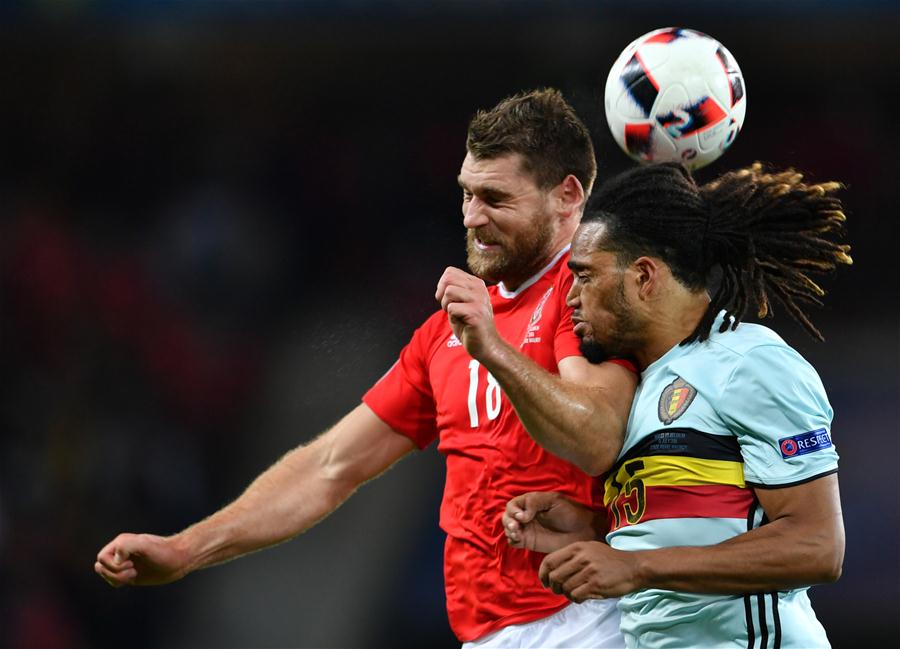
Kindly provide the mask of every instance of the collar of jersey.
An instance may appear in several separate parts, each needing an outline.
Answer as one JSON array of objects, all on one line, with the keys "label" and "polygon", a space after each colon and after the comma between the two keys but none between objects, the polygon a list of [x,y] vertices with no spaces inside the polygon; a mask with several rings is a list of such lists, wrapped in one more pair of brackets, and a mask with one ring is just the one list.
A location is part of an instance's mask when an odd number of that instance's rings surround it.
[{"label": "collar of jersey", "polygon": [[509,291],[501,281],[497,284],[499,295],[507,299],[513,299],[533,285],[547,272],[556,265],[559,260],[565,253],[569,251],[571,244],[567,244],[564,248],[561,249],[547,265],[526,281],[514,291]]}]

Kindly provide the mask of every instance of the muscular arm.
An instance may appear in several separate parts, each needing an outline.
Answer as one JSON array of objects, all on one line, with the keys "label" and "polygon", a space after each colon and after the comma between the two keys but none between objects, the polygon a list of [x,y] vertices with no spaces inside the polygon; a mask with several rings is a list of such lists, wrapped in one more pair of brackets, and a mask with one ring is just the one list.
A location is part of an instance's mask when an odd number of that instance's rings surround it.
[{"label": "muscular arm", "polygon": [[576,465],[591,475],[597,475],[612,467],[621,447],[637,379],[634,373],[614,363],[593,365],[581,357],[568,357],[559,362],[560,376],[553,375],[522,354],[499,336],[494,326],[489,296],[482,281],[458,269],[448,267],[438,284],[437,297],[448,314],[452,328],[469,353],[486,367],[502,387],[528,432],[542,447]]},{"label": "muscular arm", "polygon": [[309,444],[292,450],[257,478],[238,499],[204,520],[169,538],[146,534],[121,534],[100,551],[94,569],[113,586],[159,584],[177,580],[195,570],[213,565],[287,540],[308,529],[334,510],[364,482],[378,475],[416,447],[410,439],[396,433],[376,416],[367,405],[361,404],[325,433]]},{"label": "muscular arm", "polygon": [[691,592],[737,593],[780,590],[836,580],[840,577],[844,551],[844,534],[837,476],[831,475],[802,485],[780,489],[756,489],[756,495],[771,521],[763,526],[712,547],[663,549],[644,556],[638,569],[652,587]]},{"label": "muscular arm", "polygon": [[658,588],[685,592],[735,594],[783,590],[836,580],[840,576],[844,550],[844,530],[836,475],[829,475],[799,486],[776,489],[757,489],[756,494],[770,520],[768,524],[713,546],[664,548],[656,550],[628,552],[615,550],[597,543],[578,543],[547,556],[540,571],[542,581],[556,592],[564,593],[576,602],[591,598],[618,596],[646,588]]},{"label": "muscular arm", "polygon": [[540,445],[556,455],[573,463],[590,475],[598,475],[609,469],[614,463],[622,446],[625,428],[637,382],[636,374],[615,363],[592,365],[582,357],[569,357],[559,362],[560,376],[551,374],[498,337],[492,346],[476,356],[501,385],[527,431]]}]

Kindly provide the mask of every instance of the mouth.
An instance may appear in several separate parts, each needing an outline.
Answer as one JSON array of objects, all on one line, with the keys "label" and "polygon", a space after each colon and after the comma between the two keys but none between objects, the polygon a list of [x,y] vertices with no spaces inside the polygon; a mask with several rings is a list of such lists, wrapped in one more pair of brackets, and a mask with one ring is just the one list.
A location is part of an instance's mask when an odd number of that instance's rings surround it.
[{"label": "mouth", "polygon": [[574,326],[573,331],[578,337],[583,338],[587,334],[590,329],[590,325],[575,314],[571,318]]},{"label": "mouth", "polygon": [[474,240],[475,247],[480,251],[493,251],[498,250],[502,247],[498,243],[486,241],[476,236]]}]

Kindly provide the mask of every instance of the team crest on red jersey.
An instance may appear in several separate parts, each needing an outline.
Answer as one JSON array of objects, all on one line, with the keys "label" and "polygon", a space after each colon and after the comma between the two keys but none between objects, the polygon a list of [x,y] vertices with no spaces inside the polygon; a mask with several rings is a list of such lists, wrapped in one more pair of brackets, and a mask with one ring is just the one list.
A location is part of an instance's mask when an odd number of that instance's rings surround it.
[{"label": "team crest on red jersey", "polygon": [[543,295],[533,313],[528,326],[522,345],[523,346],[528,343],[539,343],[541,339],[538,333],[540,327],[539,323],[541,319],[544,306],[553,291],[552,285]]},{"label": "team crest on red jersey", "polygon": [[538,304],[531,317],[530,324],[533,325],[537,323],[541,319],[543,308],[553,291],[552,285],[544,294],[540,300]]},{"label": "team crest on red jersey", "polygon": [[665,388],[660,396],[658,407],[658,417],[663,424],[668,425],[681,416],[691,404],[697,393],[696,389],[685,381],[680,377],[676,377],[676,379]]}]

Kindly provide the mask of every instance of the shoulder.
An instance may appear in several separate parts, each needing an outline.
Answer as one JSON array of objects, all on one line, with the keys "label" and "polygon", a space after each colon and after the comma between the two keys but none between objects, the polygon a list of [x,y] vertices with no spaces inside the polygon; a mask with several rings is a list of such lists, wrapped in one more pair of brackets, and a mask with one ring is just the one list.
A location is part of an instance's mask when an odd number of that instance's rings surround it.
[{"label": "shoulder", "polygon": [[668,366],[675,372],[698,387],[705,386],[709,394],[720,394],[734,379],[736,374],[750,368],[761,367],[757,359],[773,361],[785,353],[796,354],[773,330],[760,325],[742,323],[736,329],[719,332],[717,322],[709,338],[705,341],[692,343],[674,359],[668,362]]},{"label": "shoulder", "polygon": [[543,279],[541,293],[549,296],[552,294],[553,300],[559,304],[564,310],[566,307],[566,299],[573,282],[573,277],[571,272],[567,265],[569,258],[569,252],[567,251],[558,259],[556,264],[549,270]]},{"label": "shoulder", "polygon": [[719,333],[717,323],[709,339],[711,346],[720,353],[726,356],[731,356],[737,359],[761,348],[778,348],[791,349],[779,335],[771,329],[762,325],[751,323],[740,323],[735,330],[728,330]]},{"label": "shoulder", "polygon": [[732,355],[737,363],[748,368],[759,366],[764,367],[807,368],[812,371],[810,363],[796,350],[784,341],[777,333],[765,326],[751,323],[741,323],[735,331],[729,331],[710,338],[724,353]]},{"label": "shoulder", "polygon": [[771,329],[762,325],[742,323],[734,330],[719,332],[715,329],[708,340],[701,343],[693,343],[688,352],[671,363],[671,369],[693,385],[711,396],[717,410],[721,413],[735,409],[744,409],[759,401],[785,403],[810,400],[821,404],[827,400],[820,377],[810,363]]},{"label": "shoulder", "polygon": [[760,399],[762,403],[771,403],[780,408],[790,408],[803,404],[815,403],[817,408],[829,409],[827,397],[821,380],[815,369],[803,356],[767,327],[753,324],[742,324],[734,331],[717,335],[714,343],[723,353],[730,356],[729,375],[723,388],[730,398],[725,399],[726,403],[737,401],[751,403]]},{"label": "shoulder", "polygon": [[736,329],[723,332],[714,331],[707,342],[708,354],[715,356],[719,362],[746,373],[766,373],[778,370],[794,370],[815,371],[806,359],[771,329],[762,325],[750,323],[740,323]]},{"label": "shoulder", "polygon": [[438,309],[427,318],[418,329],[420,331],[426,331],[449,330],[449,323],[447,315],[443,310]]},{"label": "shoulder", "polygon": [[568,262],[570,257],[570,252],[566,251],[560,258],[557,263],[551,271],[553,278],[554,284],[558,285],[563,284],[571,285],[573,278],[572,273],[568,266]]},{"label": "shoulder", "polygon": [[427,349],[432,347],[449,339],[453,334],[448,319],[447,315],[443,310],[438,310],[426,319],[415,331],[412,337],[412,343],[417,344]]}]

